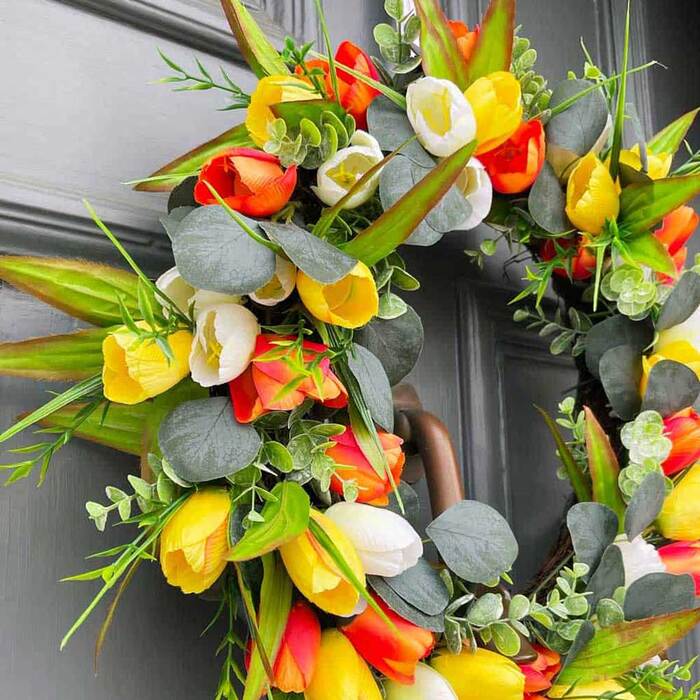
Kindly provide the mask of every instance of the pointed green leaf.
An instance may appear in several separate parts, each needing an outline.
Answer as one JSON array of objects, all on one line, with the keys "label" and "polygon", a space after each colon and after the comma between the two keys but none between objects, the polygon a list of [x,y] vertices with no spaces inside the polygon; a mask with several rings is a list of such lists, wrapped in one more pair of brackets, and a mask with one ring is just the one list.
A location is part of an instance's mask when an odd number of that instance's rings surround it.
[{"label": "pointed green leaf", "polygon": [[27,256],[0,256],[0,279],[73,316],[99,326],[121,325],[122,321],[119,305],[119,297],[136,320],[141,318],[138,307],[137,294],[138,279],[136,275],[121,269],[98,263],[71,259]]},{"label": "pointed green leaf", "polygon": [[700,174],[659,179],[649,183],[632,184],[624,188],[621,194],[619,222],[626,235],[630,236],[648,231],[667,214],[700,194]]},{"label": "pointed green leaf", "polygon": [[253,147],[253,143],[244,124],[232,128],[165,165],[148,177],[136,184],[134,189],[138,191],[159,192],[169,192],[184,179],[197,173],[206,162],[218,153],[228,148],[241,147]]},{"label": "pointed green leaf", "polygon": [[628,76],[630,35],[631,13],[631,0],[628,0],[627,5],[624,40],[623,47],[622,70],[617,91],[617,103],[613,131],[613,138],[609,160],[610,160],[609,168],[613,180],[617,180],[619,172],[620,156],[622,145],[624,126],[626,118],[626,99]]},{"label": "pointed green leaf", "polygon": [[593,490],[593,500],[606,505],[617,514],[619,521],[619,530],[623,532],[623,527],[626,507],[618,486],[619,466],[618,460],[613,450],[607,435],[589,407],[584,407],[585,415],[585,439]]},{"label": "pointed green leaf", "polygon": [[628,261],[650,267],[654,270],[670,276],[676,277],[676,269],[675,264],[666,247],[650,232],[644,232],[625,239],[619,250]]},{"label": "pointed green leaf", "polygon": [[700,109],[700,107],[683,115],[668,125],[652,137],[647,144],[647,149],[654,154],[675,154],[684,140]]},{"label": "pointed green leaf", "polygon": [[80,380],[100,372],[103,366],[102,343],[110,329],[97,328],[78,331],[71,333],[30,339],[24,341],[0,343],[0,375],[24,377],[47,380]]},{"label": "pointed green leaf", "polygon": [[450,80],[463,90],[468,86],[469,82],[467,64],[458,46],[457,41],[450,28],[448,21],[437,0],[415,0],[415,6],[416,12],[421,21],[420,40],[423,68],[426,75]]},{"label": "pointed green leaf", "polygon": [[663,652],[688,634],[700,620],[700,608],[631,622],[627,622],[597,630],[592,640],[588,642],[575,659],[561,672],[556,681],[557,685],[566,687],[576,683],[583,684],[599,680],[612,679],[630,671],[654,656]]},{"label": "pointed green leaf", "polygon": [[479,78],[498,71],[509,71],[511,64],[513,40],[515,25],[515,0],[492,0],[482,21],[478,40],[468,63],[468,83],[459,87],[465,88]]},{"label": "pointed green leaf", "polygon": [[355,238],[343,246],[343,251],[371,266],[386,256],[407,239],[413,231],[449,190],[465,167],[474,150],[476,143],[471,142],[440,163],[412,188],[393,206],[387,210],[366,229]]},{"label": "pointed green leaf", "polygon": [[256,76],[260,78],[271,75],[288,75],[289,70],[277,51],[240,0],[221,0],[221,4],[243,57]]}]

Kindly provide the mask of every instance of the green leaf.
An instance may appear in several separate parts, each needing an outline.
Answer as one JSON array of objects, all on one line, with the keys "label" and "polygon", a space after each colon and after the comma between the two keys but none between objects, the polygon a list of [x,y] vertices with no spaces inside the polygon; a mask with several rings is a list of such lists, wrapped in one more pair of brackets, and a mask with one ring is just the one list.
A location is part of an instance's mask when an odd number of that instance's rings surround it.
[{"label": "green leaf", "polygon": [[567,515],[567,526],[570,533],[577,561],[585,562],[592,570],[596,569],[607,547],[614,541],[619,529],[618,517],[612,510],[603,504],[592,502],[582,502],[572,506]]},{"label": "green leaf", "polygon": [[617,100],[616,111],[613,129],[613,137],[610,155],[610,162],[609,169],[613,180],[617,180],[619,172],[619,161],[622,148],[623,135],[626,116],[626,102],[629,62],[630,29],[631,19],[631,0],[627,0],[627,5],[623,48],[622,69],[620,79],[617,85]]},{"label": "green leaf", "polygon": [[134,189],[138,191],[159,192],[168,192],[188,177],[195,175],[204,164],[213,157],[228,148],[241,147],[254,147],[253,143],[244,124],[240,124],[230,129],[163,166],[148,177],[140,181],[136,181]]},{"label": "green leaf", "polygon": [[631,346],[638,350],[640,357],[645,348],[650,345],[654,337],[654,330],[649,322],[636,322],[622,315],[616,315],[594,325],[587,335],[586,340],[586,366],[595,378],[600,378],[599,367],[600,361],[607,351],[618,346],[627,345]]},{"label": "green leaf", "polygon": [[348,354],[348,367],[355,377],[360,388],[361,393],[374,421],[388,432],[392,432],[394,425],[393,399],[388,378],[381,362],[371,351],[360,345],[354,344]]},{"label": "green leaf", "polygon": [[641,577],[632,583],[626,591],[624,603],[624,611],[625,619],[629,621],[640,620],[653,616],[665,615],[694,608],[695,599],[695,586],[692,576],[672,574],[664,572],[654,572]]},{"label": "green leaf", "polygon": [[510,70],[515,26],[515,0],[492,0],[481,22],[479,37],[467,65],[467,83],[458,85],[463,89],[476,80],[493,72]]},{"label": "green leaf", "polygon": [[517,632],[508,624],[504,622],[498,622],[488,627],[492,634],[493,641],[498,651],[504,656],[513,657],[517,655],[521,648],[521,639]]},{"label": "green leaf", "polygon": [[616,544],[611,544],[605,550],[599,564],[593,573],[586,589],[591,594],[587,600],[593,610],[599,601],[606,598],[612,598],[616,590],[625,585],[625,574],[623,558],[620,548]]},{"label": "green leaf", "polygon": [[620,198],[620,213],[618,221],[626,236],[632,236],[647,232],[670,212],[696,197],[700,192],[700,173],[677,177],[671,177],[655,180],[650,183],[641,183],[629,185],[623,189]]},{"label": "green leaf", "polygon": [[289,75],[289,70],[282,58],[267,37],[240,0],[221,0],[221,4],[244,59],[257,77],[262,78],[272,75]]},{"label": "green leaf", "polygon": [[441,614],[447,606],[450,598],[449,593],[438,571],[424,558],[420,558],[416,565],[397,576],[383,578],[385,583],[398,595],[409,604],[427,615],[432,616]]},{"label": "green leaf", "polygon": [[475,142],[471,142],[444,160],[410,190],[393,206],[387,210],[366,229],[342,248],[348,254],[371,266],[386,256],[407,239],[414,230],[449,190],[465,167],[475,148]]},{"label": "green leaf", "polygon": [[415,9],[421,23],[420,36],[421,52],[424,75],[451,80],[463,91],[470,83],[467,64],[461,52],[438,0],[414,0]]},{"label": "green leaf", "polygon": [[625,239],[622,247],[616,244],[626,259],[633,263],[650,267],[654,270],[675,277],[676,273],[675,264],[666,247],[650,232],[644,232]]},{"label": "green leaf", "polygon": [[432,615],[427,614],[418,608],[410,604],[389,585],[391,579],[377,576],[368,576],[367,579],[370,586],[381,599],[395,612],[405,619],[415,624],[424,629],[427,629],[440,634],[445,631],[445,617],[443,613]]},{"label": "green leaf", "polygon": [[473,602],[468,612],[467,619],[471,624],[481,626],[487,626],[498,620],[502,617],[504,610],[503,599],[501,595],[489,592],[487,592]]},{"label": "green leaf", "polygon": [[[173,252],[178,270],[184,279],[196,288],[234,295],[251,293],[263,286],[272,278],[275,268],[275,255],[271,250],[253,240],[243,228],[229,216],[223,207],[213,205],[198,208],[189,213],[172,232]],[[257,221],[241,217],[247,226],[259,231]]]},{"label": "green leaf", "polygon": [[471,583],[489,583],[511,568],[518,554],[518,544],[506,520],[494,508],[476,501],[463,500],[447,510],[426,527],[426,532],[435,545],[446,564],[454,573]]},{"label": "green leaf", "polygon": [[622,530],[626,507],[618,486],[619,466],[617,458],[607,435],[589,407],[584,407],[585,415],[585,438],[592,484],[593,499],[597,502],[606,505],[618,515],[620,532]]},{"label": "green leaf", "polygon": [[651,138],[647,144],[647,149],[652,153],[657,155],[664,154],[675,154],[682,144],[700,109],[700,107],[683,115],[665,127]]},{"label": "green leaf", "polygon": [[550,233],[560,233],[570,230],[572,227],[565,213],[566,197],[562,186],[551,165],[546,161],[541,171],[532,187],[528,196],[528,210],[537,224]]},{"label": "green leaf", "polygon": [[581,502],[590,501],[591,497],[590,485],[587,478],[573,457],[570,450],[560,432],[555,422],[545,410],[535,405],[536,410],[541,414],[555,442],[560,460],[564,466],[577,498]]},{"label": "green leaf", "polygon": [[641,401],[639,390],[640,383],[643,373],[641,352],[636,347],[629,345],[621,345],[610,349],[602,357],[599,364],[600,379],[611,406],[617,415],[624,420],[633,420],[639,412]]},{"label": "green leaf", "polygon": [[99,328],[76,331],[72,333],[38,338],[22,341],[0,343],[0,375],[25,377],[46,380],[79,380],[101,372],[103,363],[102,344],[110,329]]},{"label": "green leaf", "polygon": [[662,472],[658,470],[647,475],[635,491],[629,504],[625,515],[624,526],[625,532],[630,542],[642,533],[644,529],[654,521],[660,512],[666,497],[666,480]]},{"label": "green leaf", "polygon": [[256,456],[261,444],[260,437],[253,426],[240,424],[235,420],[230,400],[222,397],[183,402],[165,418],[160,427],[158,436],[161,450],[177,475],[189,482],[204,482],[226,477],[248,466]]},{"label": "green leaf", "polygon": [[662,360],[653,366],[649,375],[647,386],[642,405],[643,410],[654,410],[666,417],[694,404],[700,392],[700,381],[693,370],[685,364],[671,360]]},{"label": "green leaf", "polygon": [[655,324],[655,330],[661,331],[682,323],[690,317],[700,305],[700,275],[692,270],[688,270],[681,277],[666,300]]},{"label": "green leaf", "polygon": [[[343,131],[342,120],[346,117],[346,112],[337,102],[319,99],[312,97],[317,93],[309,92],[310,99],[306,101],[282,102],[271,106],[271,110],[276,117],[283,119],[287,127],[291,129],[300,129],[302,120],[307,119],[317,126],[322,125],[324,121],[330,118],[328,112],[338,118],[335,123],[339,130]],[[346,133],[345,140],[349,137]]]},{"label": "green leaf", "polygon": [[654,656],[662,653],[689,633],[700,620],[700,608],[621,624],[597,630],[592,640],[586,644],[575,660],[562,670],[557,679],[557,684],[567,686],[577,683],[583,684],[599,680],[615,678],[630,671]]},{"label": "green leaf", "polygon": [[277,484],[271,492],[277,500],[267,502],[262,511],[264,521],[249,528],[228,554],[227,559],[231,561],[245,561],[259,557],[272,551],[302,534],[308,527],[310,504],[309,496],[297,482],[285,481]]},{"label": "green leaf", "polygon": [[124,270],[99,263],[71,259],[27,256],[0,256],[0,279],[75,317],[98,326],[122,325],[122,318],[119,308],[119,297],[126,307],[135,319],[140,319],[137,296],[138,276]]}]

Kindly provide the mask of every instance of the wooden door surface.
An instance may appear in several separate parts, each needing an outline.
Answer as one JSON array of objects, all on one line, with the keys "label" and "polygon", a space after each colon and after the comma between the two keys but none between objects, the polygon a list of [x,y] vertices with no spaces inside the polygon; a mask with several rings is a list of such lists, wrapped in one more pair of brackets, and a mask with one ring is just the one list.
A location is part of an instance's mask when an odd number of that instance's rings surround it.
[{"label": "wooden door surface", "polygon": [[[156,52],[156,46],[187,66],[197,54],[207,66],[225,65],[244,88],[253,85],[224,23],[217,0],[0,0],[0,57],[6,71],[0,96],[0,251],[116,260],[110,246],[87,218],[80,199],[87,197],[148,272],[158,273],[171,263],[158,220],[166,205],[163,197],[133,192],[119,183],[140,176],[230,126],[235,113],[215,111],[222,103],[214,93],[171,94],[167,87],[151,84],[167,72]],[[85,569],[84,555],[121,542],[120,527],[99,535],[85,515],[84,501],[99,498],[106,484],[123,485],[135,464],[105,448],[75,442],[57,455],[44,487],[37,489],[32,478],[0,491],[0,699],[55,700],[210,699],[217,675],[216,636],[198,637],[216,608],[204,600],[186,599],[166,585],[156,566],[143,566],[119,610],[95,677],[92,649],[102,613],[89,621],[62,654],[58,642],[96,588],[94,583],[58,583],[60,578]],[[550,356],[546,344],[514,323],[507,302],[519,287],[522,270],[501,252],[478,271],[463,254],[489,231],[450,234],[433,250],[406,249],[408,266],[425,285],[407,299],[424,319],[426,351],[410,378],[426,407],[446,420],[462,461],[469,496],[491,503],[508,517],[522,545],[514,576],[521,583],[533,576],[557,531],[570,491],[556,479],[552,445],[532,406],[536,403],[551,410],[577,380],[570,360]],[[540,53],[542,71],[554,81],[564,77],[564,66],[581,66],[580,35],[609,72],[619,51],[623,3],[613,0],[519,0],[519,22]],[[634,90],[643,105],[642,119],[648,131],[690,105],[688,92],[698,100],[697,74],[678,78],[698,60],[678,49],[689,42],[698,14],[693,0],[675,0],[673,25],[662,0],[637,0],[633,61],[639,64],[649,47],[676,72],[673,84],[655,75],[634,79]],[[75,321],[3,285],[0,289],[1,341],[57,332],[75,328]],[[317,37],[312,0],[252,0],[249,5],[271,36]],[[380,0],[324,0],[333,37],[370,46],[372,26],[383,18]],[[0,378],[0,426],[9,425],[18,413],[44,402],[48,388],[25,380]],[[486,6],[485,0],[446,0],[448,15],[474,23]]]}]

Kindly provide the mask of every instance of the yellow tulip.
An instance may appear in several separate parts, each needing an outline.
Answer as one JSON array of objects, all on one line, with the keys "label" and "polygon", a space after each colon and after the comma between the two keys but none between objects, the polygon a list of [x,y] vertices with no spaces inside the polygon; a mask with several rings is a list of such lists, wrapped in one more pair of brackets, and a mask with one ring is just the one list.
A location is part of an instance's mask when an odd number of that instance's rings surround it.
[{"label": "yellow tulip", "polygon": [[605,693],[616,693],[615,700],[635,700],[635,696],[631,693],[627,692],[623,693],[624,688],[616,682],[612,680],[606,680],[583,685],[578,685],[568,693],[568,688],[564,686],[556,686],[549,691],[548,697],[553,698],[560,698],[564,697],[569,698],[600,698]]},{"label": "yellow tulip", "polygon": [[674,487],[672,492],[667,496],[657,520],[661,533],[668,539],[680,541],[694,541],[700,539],[700,463],[696,463],[688,472]]},{"label": "yellow tulip", "polygon": [[575,227],[584,232],[594,235],[599,234],[602,230],[606,220],[616,218],[620,209],[618,190],[607,168],[596,155],[590,153],[580,159],[570,175],[567,188],[567,194],[566,213]]},{"label": "yellow tulip", "polygon": [[[340,572],[333,561],[308,529],[307,531],[290,542],[280,547],[280,552],[289,576],[302,594],[315,605],[326,612],[339,616],[348,616],[352,614],[359,600],[359,594]],[[365,576],[361,561],[357,552],[348,538],[333,521],[317,511],[312,511],[311,516],[329,536],[359,580],[364,584]]]},{"label": "yellow tulip", "polygon": [[160,542],[160,560],[162,570],[169,584],[179,588],[185,593],[200,593],[211,587],[225,569],[227,563],[225,558],[228,551],[228,527],[231,504],[228,492],[224,489],[210,487],[199,490],[189,497],[168,522],[161,533]]},{"label": "yellow tulip", "polygon": [[308,81],[297,77],[281,75],[273,75],[261,79],[252,94],[245,123],[251,138],[259,147],[269,140],[268,125],[276,118],[270,106],[281,103],[313,100],[319,97]]},{"label": "yellow tulip", "polygon": [[[184,330],[178,331],[168,336],[168,341],[175,358],[169,360],[157,344],[151,340],[138,341],[136,334],[129,330],[125,325],[105,337],[102,346],[104,362],[102,377],[105,397],[113,402],[132,405],[161,394],[176,384],[189,374],[189,355],[193,338],[189,332]],[[148,324],[142,321],[137,324],[140,328],[148,329]]]},{"label": "yellow tulip", "polygon": [[322,633],[320,648],[316,663],[316,668],[310,684],[305,691],[305,700],[376,700],[382,700],[382,694],[369,668],[345,636],[337,630],[329,629]]},{"label": "yellow tulip", "polygon": [[441,653],[431,660],[431,666],[447,680],[454,690],[459,700],[483,700],[490,698],[501,700],[522,700],[524,692],[525,678],[517,665],[511,660],[495,652],[479,648],[474,652],[466,648],[459,654]]},{"label": "yellow tulip", "polygon": [[520,126],[523,112],[520,83],[511,72],[498,71],[478,79],[467,88],[465,95],[472,108],[476,121],[476,138],[477,142],[476,155],[490,151],[504,143]]},{"label": "yellow tulip", "polygon": [[[654,180],[664,178],[667,176],[670,170],[674,154],[668,153],[654,154],[648,151],[647,156],[647,173],[650,178]],[[622,150],[620,154],[620,162],[633,168],[638,171],[642,171],[642,164],[639,145],[638,144],[629,150]]]},{"label": "yellow tulip", "polygon": [[311,314],[321,321],[346,328],[357,328],[366,324],[378,311],[378,293],[372,273],[364,263],[359,262],[349,273],[337,282],[330,284],[323,284],[313,279],[299,269],[297,276],[297,289],[302,301]]}]

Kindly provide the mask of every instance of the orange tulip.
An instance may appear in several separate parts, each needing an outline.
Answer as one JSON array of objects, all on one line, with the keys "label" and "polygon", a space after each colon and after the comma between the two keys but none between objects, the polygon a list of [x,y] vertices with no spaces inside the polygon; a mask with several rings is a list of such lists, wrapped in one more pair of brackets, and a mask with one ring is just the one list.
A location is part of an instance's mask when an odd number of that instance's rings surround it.
[{"label": "orange tulip", "polygon": [[[665,246],[673,259],[679,273],[682,270],[686,262],[688,251],[686,244],[694,233],[700,218],[693,208],[689,206],[681,206],[670,213],[663,219],[661,227],[654,232],[655,237]],[[672,284],[676,281],[671,277],[659,273],[659,279],[666,284]]]},{"label": "orange tulip", "polygon": [[[355,480],[359,489],[358,501],[372,505],[383,506],[388,504],[388,495],[393,489],[387,473],[381,478],[366,458],[359,445],[351,428],[347,427],[344,433],[333,437],[335,445],[326,450],[326,455],[336,462],[336,471],[331,480],[331,491],[338,494],[343,494],[343,481]],[[403,440],[396,435],[379,431],[378,435],[395,484],[399,483],[405,460],[405,456],[401,448]]]},{"label": "orange tulip", "polygon": [[[347,405],[347,391],[331,369],[328,356],[321,359],[317,367],[320,377],[304,376],[312,362],[328,349],[324,344],[303,340],[303,353],[298,353],[294,347],[279,346],[275,343],[290,341],[292,337],[262,334],[257,337],[255,351],[251,363],[243,373],[228,384],[236,418],[239,423],[249,423],[267,412],[292,410],[303,403],[306,398],[311,398],[327,406],[338,408]],[[273,359],[267,359],[262,356],[272,352],[280,354]]]},{"label": "orange tulip", "polygon": [[400,683],[413,684],[416,665],[432,651],[435,641],[433,634],[428,630],[421,628],[398,615],[381,600],[375,596],[376,602],[394,624],[396,629],[393,629],[369,606],[348,625],[341,629],[358,652],[367,662],[389,678]]},{"label": "orange tulip", "polygon": [[[577,245],[576,250],[570,260],[570,265],[571,277],[575,280],[585,280],[590,278],[595,270],[596,260],[595,252],[588,245],[588,238],[584,236],[579,236],[575,239],[558,239],[557,244],[561,247],[567,249]],[[556,255],[557,251],[553,239],[547,239],[543,244],[540,251],[540,255],[544,261],[552,260]],[[568,277],[569,273],[565,266],[561,265],[554,268],[554,274],[563,278]]]},{"label": "orange tulip", "polygon": [[679,541],[663,546],[657,550],[667,571],[673,574],[691,574],[695,582],[696,595],[700,595],[700,541],[692,542]]},{"label": "orange tulip", "polygon": [[468,25],[461,21],[457,20],[449,20],[449,26],[451,31],[457,42],[458,47],[465,60],[469,61],[478,40],[480,32],[480,28],[477,24],[474,29],[470,31]]},{"label": "orange tulip", "polygon": [[210,205],[219,203],[206,184],[211,185],[225,202],[233,209],[251,217],[268,217],[280,211],[288,202],[296,186],[297,178],[296,164],[290,167],[285,172],[276,156],[250,148],[232,148],[215,156],[203,166],[194,189],[194,197],[199,204]]},{"label": "orange tulip", "polygon": [[673,446],[669,455],[662,465],[665,475],[670,476],[690,466],[700,459],[700,415],[692,408],[687,408],[664,419],[665,434],[672,441]]},{"label": "orange tulip", "polygon": [[538,693],[547,690],[552,687],[552,681],[561,668],[561,660],[559,654],[553,651],[539,645],[532,645],[537,655],[537,659],[529,664],[520,664],[520,669],[525,677],[525,689],[524,700],[545,700],[545,696]]},{"label": "orange tulip", "polygon": [[522,192],[530,187],[537,178],[543,166],[545,155],[545,135],[543,126],[540,120],[536,119],[527,122],[523,122],[514,134],[506,141],[495,149],[480,155],[479,159],[485,167],[496,191],[505,194],[513,194]]}]

